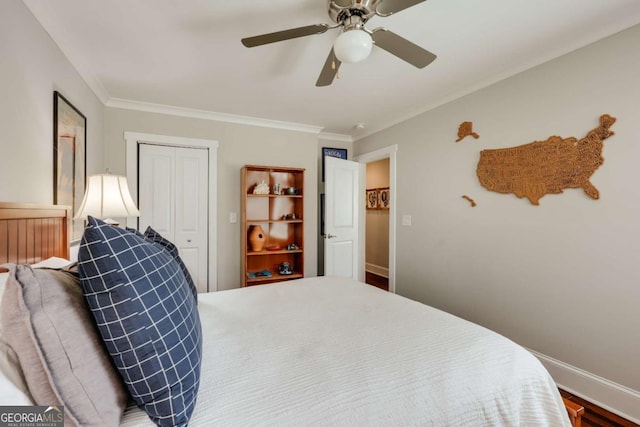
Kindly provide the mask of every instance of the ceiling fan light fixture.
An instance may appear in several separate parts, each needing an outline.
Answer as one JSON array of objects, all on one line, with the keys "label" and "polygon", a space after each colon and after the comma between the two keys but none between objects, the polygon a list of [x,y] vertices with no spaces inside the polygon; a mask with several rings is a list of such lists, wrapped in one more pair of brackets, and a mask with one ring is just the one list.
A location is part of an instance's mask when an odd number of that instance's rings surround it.
[{"label": "ceiling fan light fixture", "polygon": [[358,29],[343,31],[334,42],[334,54],[342,63],[354,63],[359,62],[367,58],[372,51],[373,43],[371,36],[365,31]]}]

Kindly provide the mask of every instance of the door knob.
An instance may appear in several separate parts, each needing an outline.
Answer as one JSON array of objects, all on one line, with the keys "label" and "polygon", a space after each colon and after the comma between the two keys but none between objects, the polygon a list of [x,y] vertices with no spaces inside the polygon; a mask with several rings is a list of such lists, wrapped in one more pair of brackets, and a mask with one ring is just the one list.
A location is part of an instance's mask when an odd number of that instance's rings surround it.
[{"label": "door knob", "polygon": [[330,234],[326,234],[322,236],[327,239],[331,239],[337,237],[337,236]]}]

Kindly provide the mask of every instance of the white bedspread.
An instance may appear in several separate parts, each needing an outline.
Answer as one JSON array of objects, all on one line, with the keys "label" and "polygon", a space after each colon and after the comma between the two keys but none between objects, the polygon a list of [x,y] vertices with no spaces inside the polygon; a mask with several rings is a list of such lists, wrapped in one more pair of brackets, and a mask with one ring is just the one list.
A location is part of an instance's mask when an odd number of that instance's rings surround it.
[{"label": "white bedspread", "polygon": [[[429,426],[570,426],[568,418],[555,384],[537,359],[524,349],[496,333],[438,310],[348,279],[326,278],[310,278],[290,282],[198,295],[204,338],[202,377],[198,401],[190,426],[240,426],[263,425],[290,426],[390,426],[420,425]],[[122,426],[152,426],[151,421],[137,407],[127,409]]]}]

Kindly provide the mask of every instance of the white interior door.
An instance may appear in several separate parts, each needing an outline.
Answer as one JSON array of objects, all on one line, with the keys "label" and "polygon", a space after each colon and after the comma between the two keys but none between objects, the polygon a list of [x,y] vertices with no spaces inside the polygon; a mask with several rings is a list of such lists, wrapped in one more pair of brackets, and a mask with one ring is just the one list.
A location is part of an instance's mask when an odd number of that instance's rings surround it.
[{"label": "white interior door", "polygon": [[361,220],[364,210],[360,195],[365,191],[360,189],[364,174],[364,165],[354,162],[326,156],[325,161],[325,233],[324,237],[325,249],[325,275],[332,276],[348,277],[358,280],[364,280],[364,257],[361,249]]},{"label": "white interior door", "polygon": [[139,227],[142,232],[149,225],[177,246],[181,257],[188,269],[199,291],[207,292],[208,274],[207,253],[208,241],[208,149],[188,148],[149,144],[140,144],[138,193],[140,210]]}]

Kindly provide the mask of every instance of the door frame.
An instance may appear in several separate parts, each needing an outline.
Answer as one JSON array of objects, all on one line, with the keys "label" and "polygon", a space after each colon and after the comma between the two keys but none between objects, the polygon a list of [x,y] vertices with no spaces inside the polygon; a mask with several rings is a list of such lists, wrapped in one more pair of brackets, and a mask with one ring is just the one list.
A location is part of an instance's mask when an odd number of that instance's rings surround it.
[{"label": "door frame", "polygon": [[[389,184],[391,196],[389,214],[389,292],[396,293],[396,205],[397,196],[396,185],[397,155],[398,146],[396,144],[370,152],[361,154],[354,157],[355,161],[365,164],[376,161],[389,158]],[[366,224],[362,228],[360,245],[363,251],[366,246],[365,232]],[[361,193],[364,194],[364,185],[367,183],[361,183],[362,190]]]},{"label": "door frame", "polygon": [[[217,158],[218,141],[201,139],[141,133],[125,131],[124,136],[126,147],[126,174],[132,198],[138,201],[138,144],[145,143],[173,146],[185,148],[203,148],[208,149],[209,157],[208,167],[209,191],[208,197],[209,201],[208,206],[208,291],[213,292],[218,290],[217,279]],[[127,218],[127,227],[137,228],[137,218]]]}]

